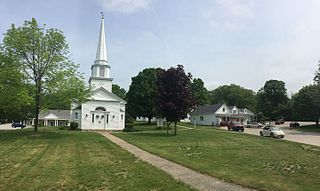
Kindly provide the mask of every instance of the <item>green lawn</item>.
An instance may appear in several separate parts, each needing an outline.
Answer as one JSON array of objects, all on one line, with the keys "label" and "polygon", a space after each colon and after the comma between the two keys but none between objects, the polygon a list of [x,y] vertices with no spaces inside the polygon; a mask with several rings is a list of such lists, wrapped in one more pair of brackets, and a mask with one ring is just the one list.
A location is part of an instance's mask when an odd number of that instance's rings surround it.
[{"label": "green lawn", "polygon": [[293,128],[292,129],[305,132],[319,132],[320,134],[320,126],[312,125],[304,125],[306,126],[302,126]]},{"label": "green lawn", "polygon": [[32,131],[29,129],[10,131],[0,131],[0,190],[122,190],[191,190],[189,187],[175,180],[170,176],[163,172],[135,158],[131,155],[99,134],[84,132],[53,129],[48,128],[45,132],[41,130],[38,137],[32,136]]},{"label": "green lawn", "polygon": [[154,126],[136,126],[137,132],[124,133],[115,133],[115,135],[145,150],[199,171],[227,181],[263,190],[291,190],[289,191],[311,190],[318,191],[320,187],[320,148],[308,145],[270,138],[251,135],[235,132],[230,132],[207,126],[197,126],[197,130],[180,128],[177,136],[167,136],[164,130],[158,130]]}]

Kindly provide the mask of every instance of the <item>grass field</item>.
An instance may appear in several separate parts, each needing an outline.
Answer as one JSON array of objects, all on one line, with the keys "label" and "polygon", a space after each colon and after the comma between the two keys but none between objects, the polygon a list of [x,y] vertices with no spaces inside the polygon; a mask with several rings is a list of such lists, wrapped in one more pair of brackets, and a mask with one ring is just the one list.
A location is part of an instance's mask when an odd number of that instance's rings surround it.
[{"label": "grass field", "polygon": [[319,132],[320,134],[320,126],[312,125],[304,125],[306,126],[302,126],[293,128],[292,129],[305,132]]},{"label": "grass field", "polygon": [[37,137],[32,136],[32,131],[29,129],[10,131],[0,131],[0,190],[122,190],[191,190],[189,187],[175,180],[170,176],[159,170],[135,158],[127,152],[121,149],[100,135],[93,133],[53,129],[47,128],[45,133],[42,129]]},{"label": "grass field", "polygon": [[196,130],[192,129],[180,128],[177,136],[167,136],[164,130],[157,130],[155,126],[140,125],[135,127],[139,131],[127,133],[115,133],[115,135],[145,150],[201,172],[217,177],[226,181],[262,190],[288,190],[292,191],[309,190],[318,191],[320,188],[320,148],[308,145],[302,144],[276,139],[220,130],[213,127],[204,127],[198,126]]}]

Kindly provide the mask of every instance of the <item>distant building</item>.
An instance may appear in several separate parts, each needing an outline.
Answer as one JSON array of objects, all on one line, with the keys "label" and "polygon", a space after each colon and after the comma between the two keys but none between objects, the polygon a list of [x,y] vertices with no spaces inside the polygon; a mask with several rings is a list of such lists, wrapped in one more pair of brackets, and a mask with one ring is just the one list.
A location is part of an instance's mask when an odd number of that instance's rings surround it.
[{"label": "distant building", "polygon": [[92,89],[91,95],[87,102],[79,104],[75,103],[71,103],[71,121],[79,122],[79,128],[83,130],[120,130],[124,129],[125,125],[125,109],[126,101],[125,101],[116,95],[112,93],[112,84],[113,78],[110,78],[110,66],[108,63],[105,35],[104,24],[104,19],[102,15],[101,24],[98,45],[96,57],[94,63],[91,67],[91,76],[89,80],[89,84]]},{"label": "distant building", "polygon": [[[41,126],[67,126],[69,125],[70,117],[70,110],[46,110],[48,111],[44,111],[40,112],[39,117],[39,123],[37,123]],[[27,120],[27,125],[34,125],[35,121],[35,118],[33,118],[28,121]]]},{"label": "distant building", "polygon": [[235,106],[228,106],[225,104],[215,104],[213,105],[197,106],[190,114],[190,122],[194,124],[205,125],[214,125],[219,126],[221,122],[228,122],[235,121],[243,123],[241,124],[246,124],[249,122],[253,121],[254,113],[248,109],[246,108],[239,108]]}]

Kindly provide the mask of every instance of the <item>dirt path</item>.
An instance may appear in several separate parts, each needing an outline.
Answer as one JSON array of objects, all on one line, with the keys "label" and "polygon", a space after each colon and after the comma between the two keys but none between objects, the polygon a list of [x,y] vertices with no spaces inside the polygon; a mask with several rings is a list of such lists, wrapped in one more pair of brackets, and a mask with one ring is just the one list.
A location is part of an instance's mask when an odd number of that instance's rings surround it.
[{"label": "dirt path", "polygon": [[243,191],[254,190],[252,189],[244,188],[238,185],[233,184],[224,182],[220,180],[207,175],[205,175],[185,167],[155,155],[149,153],[133,145],[128,143],[123,140],[112,135],[108,132],[101,132],[101,131],[97,133],[99,133],[107,138],[111,141],[123,148],[131,153],[141,160],[146,162],[164,171],[172,176],[176,179],[185,183],[196,189],[206,191],[212,190],[219,191]]}]

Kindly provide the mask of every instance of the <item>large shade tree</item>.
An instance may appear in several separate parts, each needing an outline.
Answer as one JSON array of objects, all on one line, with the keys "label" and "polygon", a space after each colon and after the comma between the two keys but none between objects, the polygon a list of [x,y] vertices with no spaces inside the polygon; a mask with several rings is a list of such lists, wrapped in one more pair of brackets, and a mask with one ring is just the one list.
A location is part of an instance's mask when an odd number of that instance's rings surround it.
[{"label": "large shade tree", "polygon": [[208,90],[204,87],[204,82],[199,78],[194,78],[192,81],[191,85],[192,95],[194,99],[194,104],[197,105],[202,105],[209,104],[210,102],[209,98],[209,94]]},{"label": "large shade tree", "polygon": [[22,73],[18,69],[17,63],[13,59],[2,54],[0,50],[0,112],[0,121],[5,122],[10,122],[14,120],[24,120],[32,116],[32,112],[33,102],[30,90],[25,82],[25,79]]},{"label": "large shade tree", "polygon": [[320,112],[320,106],[317,100],[318,89],[317,85],[309,85],[304,87],[297,93],[292,97],[293,103],[292,107],[294,118],[297,120],[308,120],[315,121],[317,125],[319,124]]},{"label": "large shade tree", "polygon": [[132,81],[127,94],[127,108],[130,115],[134,117],[148,117],[149,121],[148,122],[150,123],[151,118],[155,116],[156,116],[156,114],[154,106],[154,100],[156,93],[155,83],[156,79],[156,71],[159,69],[153,68],[147,68],[142,71],[136,76],[132,77]]},{"label": "large shade tree", "polygon": [[37,133],[39,113],[43,105],[45,97],[62,91],[60,87],[69,88],[66,84],[73,83],[78,84],[78,89],[74,89],[80,98],[72,94],[73,95],[67,97],[69,100],[79,98],[78,101],[85,97],[83,93],[86,92],[85,87],[81,79],[81,74],[77,70],[77,65],[70,61],[68,49],[68,45],[62,31],[53,28],[47,29],[43,26],[40,26],[34,18],[30,21],[25,21],[22,27],[17,27],[13,24],[10,29],[4,34],[3,42],[1,45],[1,49],[4,55],[13,58],[15,64],[22,73],[29,88],[31,88],[33,92],[35,121],[34,131]]},{"label": "large shade tree", "polygon": [[244,107],[248,108],[253,111],[255,111],[256,107],[256,95],[254,91],[247,89],[244,88],[238,85],[232,84],[228,85],[224,85],[219,87],[215,89],[210,92],[211,103],[213,104],[222,103],[226,103],[227,105],[240,107]]},{"label": "large shade tree", "polygon": [[155,101],[157,110],[162,117],[165,117],[168,122],[174,122],[174,134],[177,135],[177,122],[182,119],[184,119],[191,110],[194,103],[192,95],[191,84],[191,79],[192,77],[190,73],[186,74],[182,65],[178,65],[176,68],[172,67],[167,70],[158,70],[157,74],[156,89],[157,87],[156,102]]},{"label": "large shade tree", "polygon": [[268,80],[270,81],[266,81],[265,85],[258,91],[257,96],[257,108],[258,112],[261,112],[268,119],[275,119],[279,117],[283,117],[287,115],[286,107],[288,103],[288,97],[286,91],[285,83],[283,81],[275,80]]},{"label": "large shade tree", "polygon": [[125,89],[120,87],[119,85],[115,84],[113,84],[112,87],[112,93],[116,94],[118,96],[124,100],[126,100],[126,93],[127,93]]}]

